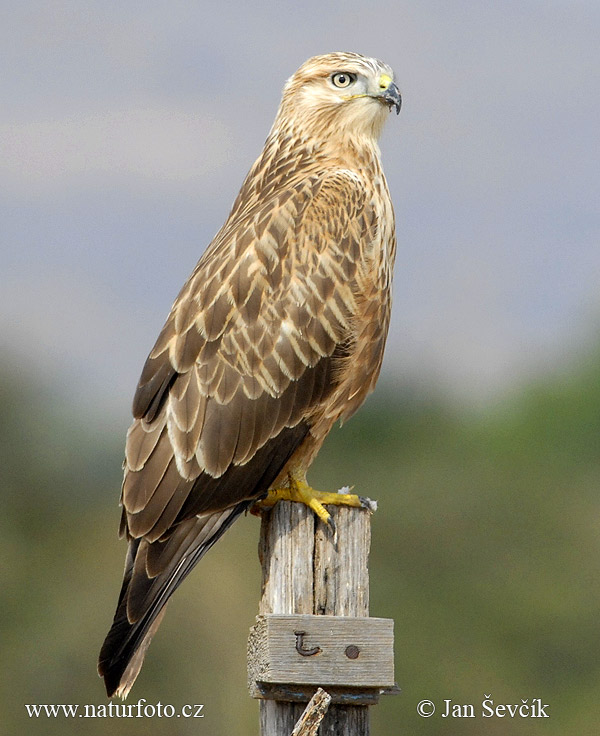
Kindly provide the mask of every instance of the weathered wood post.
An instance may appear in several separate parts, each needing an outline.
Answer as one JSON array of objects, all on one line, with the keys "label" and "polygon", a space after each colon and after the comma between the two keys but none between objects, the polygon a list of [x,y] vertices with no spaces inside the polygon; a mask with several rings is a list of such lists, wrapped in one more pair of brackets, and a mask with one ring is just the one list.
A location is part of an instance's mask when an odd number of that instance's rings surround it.
[{"label": "weathered wood post", "polygon": [[393,620],[369,618],[368,554],[370,546],[370,513],[362,509],[328,506],[337,530],[335,537],[311,511],[301,504],[286,501],[263,513],[259,551],[262,567],[262,595],[256,624],[251,630],[248,645],[248,669],[250,694],[260,700],[261,736],[285,736],[291,733],[304,708],[320,685],[332,696],[332,702],[318,732],[324,736],[366,736],[369,732],[369,706],[377,703],[381,693],[395,692],[393,656]]}]

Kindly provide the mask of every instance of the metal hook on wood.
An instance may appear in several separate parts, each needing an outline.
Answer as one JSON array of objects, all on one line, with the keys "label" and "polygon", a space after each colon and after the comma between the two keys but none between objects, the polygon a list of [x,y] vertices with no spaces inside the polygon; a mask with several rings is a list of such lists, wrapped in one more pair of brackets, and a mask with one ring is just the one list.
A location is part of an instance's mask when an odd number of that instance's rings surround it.
[{"label": "metal hook on wood", "polygon": [[303,643],[303,639],[306,633],[305,631],[294,631],[296,638],[296,651],[303,656],[312,656],[317,654],[322,651],[320,647],[314,647],[310,649],[305,649]]}]

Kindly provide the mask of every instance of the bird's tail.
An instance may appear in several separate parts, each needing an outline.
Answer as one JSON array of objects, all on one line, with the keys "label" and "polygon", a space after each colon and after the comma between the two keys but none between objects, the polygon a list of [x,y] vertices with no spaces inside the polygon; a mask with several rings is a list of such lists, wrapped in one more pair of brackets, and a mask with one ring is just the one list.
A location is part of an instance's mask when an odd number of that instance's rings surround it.
[{"label": "bird's tail", "polygon": [[141,668],[147,648],[160,624],[168,599],[202,556],[220,537],[243,511],[249,506],[250,502],[244,502],[221,512],[200,515],[182,522],[168,539],[151,543],[144,539],[130,539],[126,561],[124,577],[113,624],[103,644],[99,657],[98,672],[104,679],[108,696],[117,695],[126,698]]}]

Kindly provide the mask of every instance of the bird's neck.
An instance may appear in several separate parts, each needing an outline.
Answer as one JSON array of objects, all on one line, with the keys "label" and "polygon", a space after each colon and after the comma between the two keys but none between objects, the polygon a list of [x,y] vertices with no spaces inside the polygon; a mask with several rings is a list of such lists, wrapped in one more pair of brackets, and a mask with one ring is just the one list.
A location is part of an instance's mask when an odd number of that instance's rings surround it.
[{"label": "bird's neck", "polygon": [[296,181],[330,170],[340,168],[353,170],[360,174],[367,170],[378,173],[381,169],[379,148],[375,139],[370,136],[350,136],[340,135],[339,131],[334,135],[323,134],[316,136],[301,128],[278,129],[274,127],[266,141],[263,152],[250,171],[242,188],[246,202],[248,193],[260,193],[263,197],[271,191],[275,191],[282,185],[288,187]]},{"label": "bird's neck", "polygon": [[278,125],[277,118],[267,141],[273,140],[274,152],[278,155],[285,155],[288,151],[298,156],[300,165],[322,167],[324,163],[328,168],[339,165],[345,168],[358,169],[368,164],[379,162],[380,153],[377,141],[380,131],[380,125],[350,126],[345,125],[346,120],[332,111],[328,116],[325,112],[315,119],[308,115],[305,120],[301,118],[293,124]]},{"label": "bird's neck", "polygon": [[234,203],[225,227],[229,225],[283,189],[288,190],[302,180],[338,169],[349,169],[368,180],[383,178],[379,147],[375,135],[354,131],[352,135],[334,127],[333,123],[328,127],[321,124],[318,128],[309,124],[299,125],[279,125],[277,119],[267,138],[263,151],[250,170]]}]

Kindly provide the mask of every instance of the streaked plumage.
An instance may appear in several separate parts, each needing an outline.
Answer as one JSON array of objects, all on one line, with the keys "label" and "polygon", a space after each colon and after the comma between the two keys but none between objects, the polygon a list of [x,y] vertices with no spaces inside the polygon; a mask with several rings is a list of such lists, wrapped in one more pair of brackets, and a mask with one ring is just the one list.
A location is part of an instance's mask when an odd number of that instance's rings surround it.
[{"label": "streaked plumage", "polygon": [[128,695],[169,597],[200,558],[240,514],[275,485],[284,483],[289,472],[305,472],[334,423],[351,416],[374,386],[379,373],[390,316],[390,290],[395,249],[394,216],[376,142],[390,107],[401,105],[392,70],[383,63],[355,54],[335,53],[309,59],[287,82],[277,116],[263,151],[249,173],[227,219],[180,292],[143,370],[133,403],[134,421],[127,435],[121,531],[129,543],[124,579],[114,622],[101,651],[99,669],[109,694]]}]

